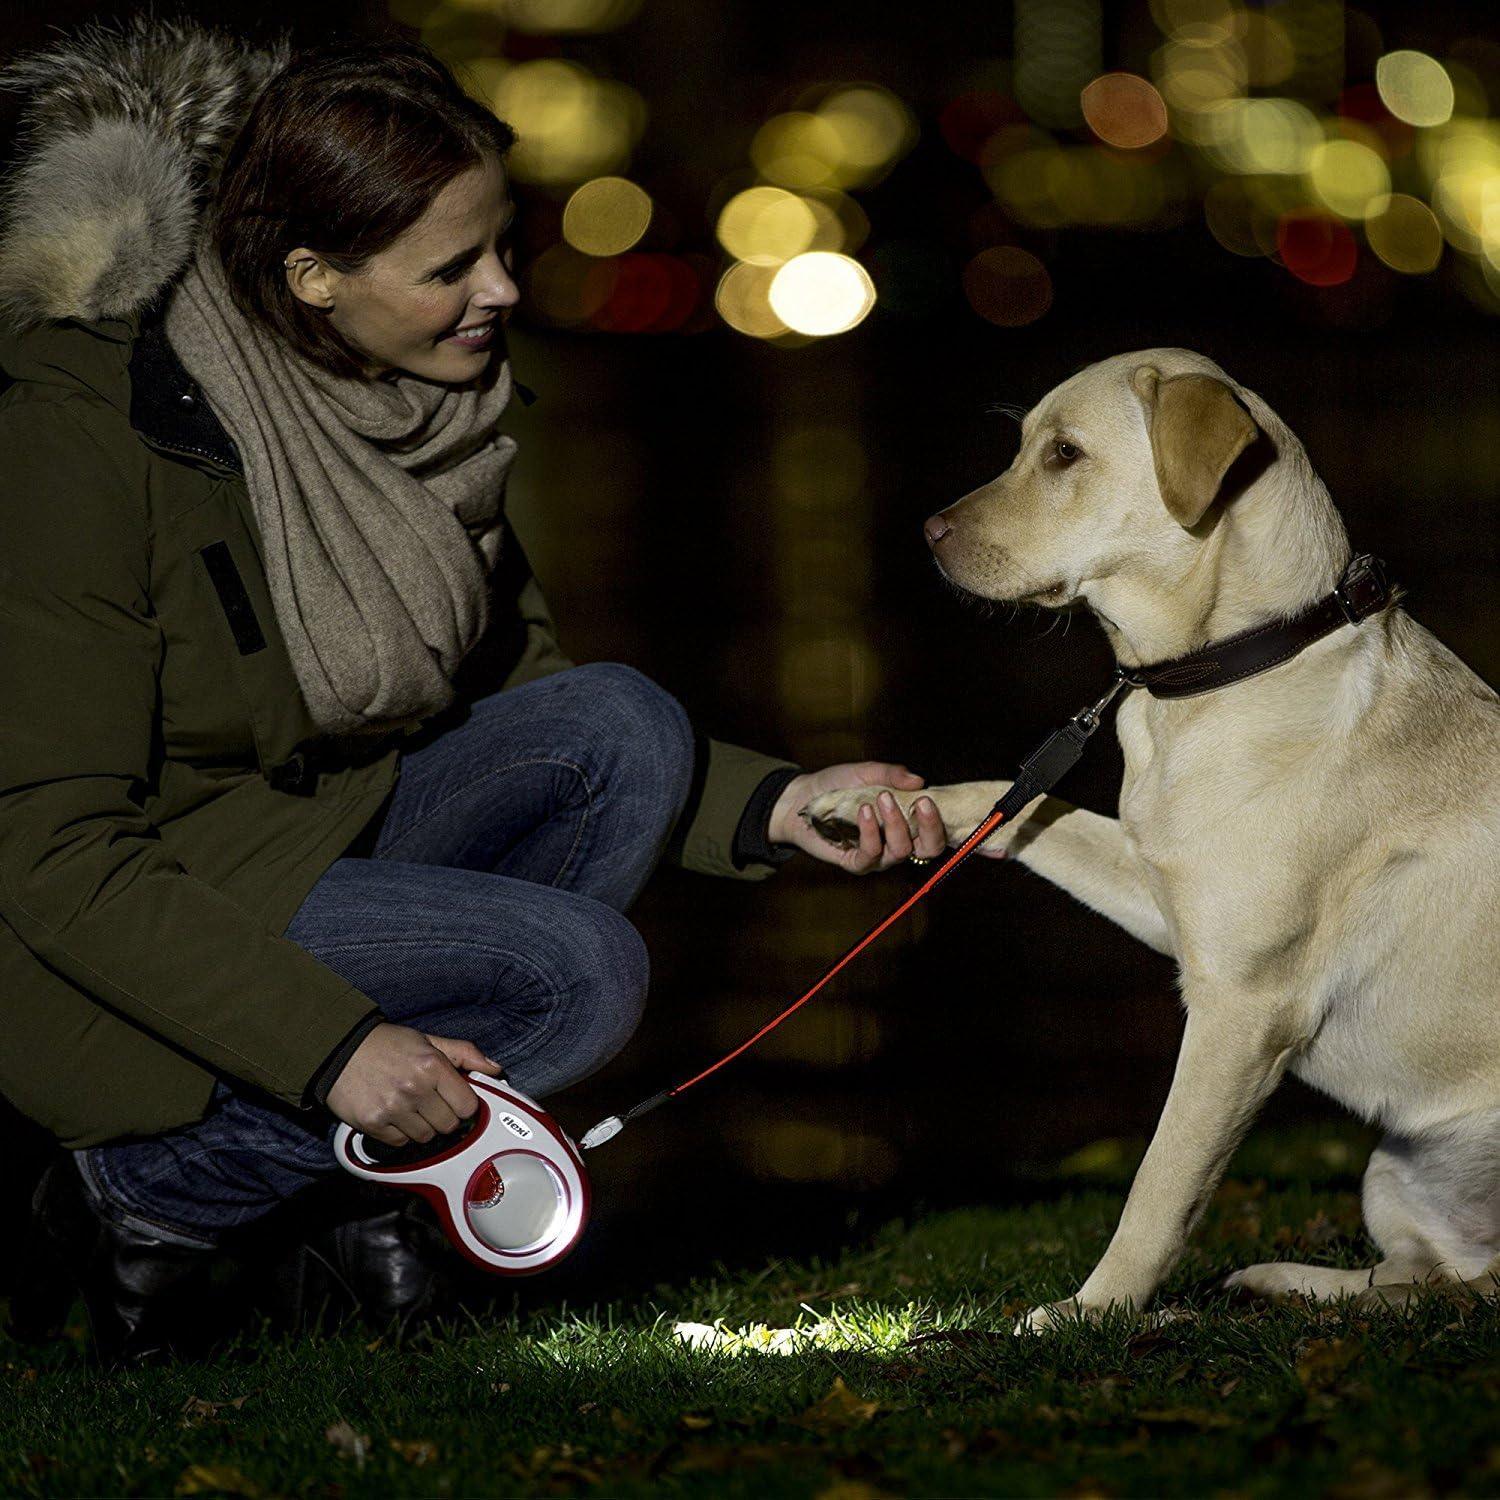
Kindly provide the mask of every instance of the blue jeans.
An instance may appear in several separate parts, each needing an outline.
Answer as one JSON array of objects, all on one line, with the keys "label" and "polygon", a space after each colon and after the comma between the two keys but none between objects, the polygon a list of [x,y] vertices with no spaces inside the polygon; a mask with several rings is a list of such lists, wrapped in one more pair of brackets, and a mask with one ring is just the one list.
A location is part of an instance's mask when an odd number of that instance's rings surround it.
[{"label": "blue jeans", "polygon": [[[645,943],[623,913],[645,884],[686,801],[692,773],[692,730],[677,700],[630,667],[596,663],[475,700],[464,723],[424,731],[400,757],[401,774],[383,812],[370,858],[337,858],[312,888],[284,933],[373,999],[389,1021],[476,1043],[521,1090],[540,1100],[592,1074],[623,1049],[641,1019],[649,979]],[[162,1134],[73,1153],[101,1212],[136,1229],[192,1244],[215,1244],[224,1232],[256,1219],[299,1190],[339,1172],[330,1148],[337,1123],[325,1110],[298,1111],[239,1081],[219,1081],[204,1120]]]}]

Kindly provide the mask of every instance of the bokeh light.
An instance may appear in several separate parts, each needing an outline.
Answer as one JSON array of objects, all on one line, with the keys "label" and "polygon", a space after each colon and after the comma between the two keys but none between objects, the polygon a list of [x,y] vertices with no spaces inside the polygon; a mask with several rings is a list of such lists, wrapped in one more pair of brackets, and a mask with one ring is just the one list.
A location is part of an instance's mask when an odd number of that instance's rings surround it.
[{"label": "bokeh light", "polygon": [[1080,95],[1089,82],[1100,73],[1102,62],[1102,22],[1099,0],[1014,0],[1014,95],[1028,116],[1052,128],[1072,127],[1082,122]]},{"label": "bokeh light", "polygon": [[1155,143],[1167,133],[1167,108],[1159,93],[1149,81],[1132,73],[1116,72],[1097,77],[1083,89],[1080,101],[1083,117],[1095,134],[1108,144],[1124,149],[1136,149]]},{"label": "bokeh light", "polygon": [[888,89],[867,83],[833,90],[817,109],[818,116],[832,129],[839,142],[839,157],[835,165],[834,184],[841,186],[870,186],[915,145],[918,133],[915,119],[901,98]]},{"label": "bokeh light", "polygon": [[1314,211],[1294,211],[1283,215],[1277,226],[1277,249],[1284,264],[1298,279],[1317,287],[1336,286],[1348,281],[1353,275],[1359,257],[1353,233],[1340,219]]},{"label": "bokeh light", "polygon": [[789,110],[773,116],[760,127],[751,143],[750,154],[761,175],[772,183],[792,189],[870,187],[913,147],[918,137],[916,122],[903,100],[889,90],[871,83],[831,88],[815,110]]},{"label": "bokeh light", "polygon": [[1411,125],[1429,127],[1443,124],[1452,116],[1455,97],[1453,83],[1440,62],[1424,53],[1412,49],[1388,53],[1376,63],[1375,80],[1381,99],[1393,115]]},{"label": "bokeh light", "polygon": [[1203,207],[1206,223],[1217,242],[1235,255],[1252,258],[1269,253],[1264,233],[1264,221],[1269,217],[1273,248],[1275,216],[1269,215],[1258,205],[1243,180],[1227,176],[1212,184],[1205,195]]},{"label": "bokeh light", "polygon": [[1335,212],[1348,219],[1364,219],[1373,206],[1379,207],[1389,195],[1391,185],[1389,172],[1383,160],[1369,147],[1352,140],[1332,140],[1315,147],[1309,157],[1307,173],[1309,183],[1318,199]]},{"label": "bokeh light", "polygon": [[797,332],[817,336],[828,336],[850,330],[866,317],[876,302],[875,288],[869,274],[857,261],[838,253],[818,251],[795,256],[778,269],[767,293],[773,310],[786,326]]},{"label": "bokeh light", "polygon": [[1405,194],[1393,194],[1381,210],[1368,219],[1365,227],[1368,244],[1382,262],[1393,269],[1408,274],[1422,274],[1433,270],[1439,262],[1443,247],[1442,231],[1432,210],[1419,199]]},{"label": "bokeh light", "polygon": [[622,170],[646,123],[646,108],[640,96],[625,84],[597,78],[576,63],[557,58],[541,58],[514,64],[496,79],[491,104],[496,114],[515,128],[520,137],[507,158],[508,171],[518,180],[549,184],[564,184]]},{"label": "bokeh light", "polygon": [[483,0],[486,4],[510,24],[523,31],[542,33],[587,33],[613,30],[631,20],[640,9],[644,0]]},{"label": "bokeh light", "polygon": [[791,189],[834,184],[842,145],[837,132],[829,122],[808,111],[790,111],[773,116],[760,127],[751,144],[750,155],[761,174],[772,182]]},{"label": "bokeh light", "polygon": [[1306,106],[1288,98],[1270,97],[1227,101],[1200,117],[1198,143],[1214,164],[1229,172],[1248,173],[1300,174],[1306,171],[1312,154],[1323,142],[1323,133],[1315,116]]},{"label": "bokeh light", "polygon": [[1045,314],[1053,300],[1052,280],[1043,263],[1028,251],[1014,246],[995,246],[982,251],[969,262],[961,275],[964,292],[974,310],[989,321],[1005,327],[1018,327],[1034,322]]},{"label": "bokeh light", "polygon": [[769,299],[770,284],[781,267],[756,265],[746,262],[736,262],[723,273],[715,292],[715,307],[726,323],[737,331],[760,339],[771,339],[790,330],[772,307]]},{"label": "bokeh light", "polygon": [[716,226],[717,238],[726,251],[740,260],[754,264],[776,266],[813,247],[820,230],[820,219],[808,199],[782,188],[763,185],[747,189],[734,195],[721,209]]},{"label": "bokeh light", "polygon": [[668,254],[636,252],[619,256],[612,262],[597,262],[601,270],[608,267],[612,270],[608,294],[592,313],[590,323],[600,331],[626,333],[668,332],[679,328],[693,312],[700,296],[699,279],[691,267],[677,257]]},{"label": "bokeh light", "polygon": [[[576,250],[564,242],[551,246],[534,259],[524,273],[524,302],[532,309],[550,322],[565,326],[583,323],[603,304],[612,288],[613,262],[601,262]],[[597,273],[602,266],[607,274],[602,276]]]},{"label": "bokeh light", "polygon": [[635,183],[619,176],[607,176],[594,179],[577,188],[569,197],[562,216],[562,233],[565,240],[579,250],[594,256],[608,256],[620,254],[637,244],[650,224],[652,207],[649,195]]}]

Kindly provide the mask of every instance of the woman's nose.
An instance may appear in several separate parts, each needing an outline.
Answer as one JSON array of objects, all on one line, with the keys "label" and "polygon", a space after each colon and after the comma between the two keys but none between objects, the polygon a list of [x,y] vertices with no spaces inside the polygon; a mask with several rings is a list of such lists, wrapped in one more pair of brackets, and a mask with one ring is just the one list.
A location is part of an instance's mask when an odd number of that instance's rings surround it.
[{"label": "woman's nose", "polygon": [[924,533],[929,546],[935,547],[952,529],[950,523],[942,517],[942,513],[928,518],[924,524]]}]

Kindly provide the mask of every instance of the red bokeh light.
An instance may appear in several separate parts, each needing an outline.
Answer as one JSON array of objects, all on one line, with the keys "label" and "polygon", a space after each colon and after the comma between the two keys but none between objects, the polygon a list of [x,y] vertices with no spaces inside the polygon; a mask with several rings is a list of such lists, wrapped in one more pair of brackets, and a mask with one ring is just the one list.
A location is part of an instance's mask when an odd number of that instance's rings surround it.
[{"label": "red bokeh light", "polygon": [[673,256],[657,252],[626,253],[600,264],[609,266],[613,279],[608,294],[589,321],[603,332],[623,333],[666,332],[679,328],[690,318],[701,296],[701,280],[692,267]]},{"label": "red bokeh light", "polygon": [[1350,229],[1340,219],[1312,211],[1302,210],[1283,214],[1277,226],[1277,247],[1282,262],[1293,275],[1312,286],[1336,286],[1349,280],[1354,273],[1358,257],[1357,244]]}]

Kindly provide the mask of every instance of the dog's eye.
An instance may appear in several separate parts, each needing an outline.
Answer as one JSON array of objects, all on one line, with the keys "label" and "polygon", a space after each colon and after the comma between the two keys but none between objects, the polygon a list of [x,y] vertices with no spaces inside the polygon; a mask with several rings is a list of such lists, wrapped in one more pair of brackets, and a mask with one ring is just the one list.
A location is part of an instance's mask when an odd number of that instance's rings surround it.
[{"label": "dog's eye", "polygon": [[1081,456],[1081,450],[1075,445],[1065,440],[1059,439],[1053,443],[1051,458],[1057,465],[1065,465],[1070,464]]}]

